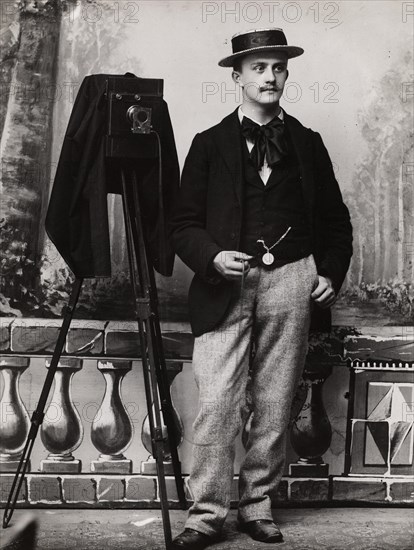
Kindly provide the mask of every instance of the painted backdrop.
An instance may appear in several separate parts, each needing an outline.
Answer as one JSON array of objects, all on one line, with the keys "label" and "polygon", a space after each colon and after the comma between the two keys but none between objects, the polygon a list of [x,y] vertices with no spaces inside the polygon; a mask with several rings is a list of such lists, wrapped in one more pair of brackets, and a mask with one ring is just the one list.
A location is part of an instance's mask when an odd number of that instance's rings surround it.
[{"label": "painted backdrop", "polygon": [[[79,85],[87,74],[134,72],[137,76],[163,78],[181,166],[195,133],[216,123],[235,108],[241,99],[228,70],[218,67],[216,62],[230,52],[230,37],[238,31],[275,25],[284,28],[290,43],[304,47],[305,54],[289,63],[290,74],[282,105],[285,110],[321,134],[333,160],[335,171],[350,210],[355,231],[355,252],[348,276],[334,311],[334,324],[351,326],[396,324],[414,325],[414,245],[413,118],[412,3],[396,1],[241,2],[69,0],[15,0],[1,3],[0,142],[1,159],[1,283],[0,304],[2,316],[58,317],[68,297],[72,276],[46,237],[43,228],[44,216],[63,137]],[[118,196],[109,196],[113,278],[86,281],[77,317],[97,319],[130,319],[133,315],[120,201]],[[171,322],[187,321],[186,295],[191,273],[177,258],[173,279],[158,278],[162,318]]]}]

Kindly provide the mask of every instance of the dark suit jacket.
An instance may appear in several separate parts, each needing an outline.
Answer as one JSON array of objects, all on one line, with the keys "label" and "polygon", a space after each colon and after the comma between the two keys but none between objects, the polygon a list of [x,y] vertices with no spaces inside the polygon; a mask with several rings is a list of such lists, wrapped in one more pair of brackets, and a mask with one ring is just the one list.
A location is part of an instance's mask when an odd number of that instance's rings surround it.
[{"label": "dark suit jacket", "polygon": [[[107,204],[107,192],[120,192],[120,174],[114,164],[108,162],[105,149],[105,138],[107,131],[107,104],[105,94],[107,77],[118,75],[98,74],[85,77],[76,98],[63,142],[47,213],[45,224],[48,235],[70,268],[77,277],[111,276],[110,246]],[[171,275],[174,261],[174,253],[170,240],[164,235],[160,234],[158,180],[158,158],[148,160],[139,158],[130,162],[136,171],[142,200],[141,208],[144,218],[148,254],[153,266],[163,275]],[[166,102],[161,100],[155,127],[160,136],[162,151],[163,194],[165,211],[164,215],[167,221],[174,195],[179,188],[179,167],[172,127]],[[131,73],[126,73],[126,77],[141,80]]]},{"label": "dark suit jacket", "polygon": [[[194,335],[198,336],[215,328],[223,317],[230,301],[232,283],[217,275],[211,276],[209,265],[212,258],[222,250],[238,250],[243,216],[243,169],[240,124],[236,110],[217,125],[195,136],[186,160],[182,175],[180,192],[172,216],[171,230],[176,253],[195,273],[189,292],[190,322]],[[285,123],[288,127],[299,161],[301,174],[300,178],[309,221],[312,229],[313,253],[319,274],[328,276],[332,279],[334,290],[338,292],[344,280],[352,254],[352,229],[348,210],[343,201],[328,153],[319,134],[305,127],[295,118],[285,113]],[[329,331],[331,327],[330,310],[314,307],[312,315],[311,329]]]}]

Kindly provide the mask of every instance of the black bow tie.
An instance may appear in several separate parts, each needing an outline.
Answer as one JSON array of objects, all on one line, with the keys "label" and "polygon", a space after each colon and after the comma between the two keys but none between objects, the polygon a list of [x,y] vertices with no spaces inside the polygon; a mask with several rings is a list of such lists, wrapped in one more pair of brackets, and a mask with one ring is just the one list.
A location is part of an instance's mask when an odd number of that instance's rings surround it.
[{"label": "black bow tie", "polygon": [[250,153],[250,158],[258,171],[263,167],[265,156],[269,166],[272,167],[288,154],[288,149],[286,139],[284,133],[284,125],[282,120],[277,116],[268,123],[264,125],[258,125],[250,119],[244,116],[242,120],[242,135],[254,143],[254,145]]}]

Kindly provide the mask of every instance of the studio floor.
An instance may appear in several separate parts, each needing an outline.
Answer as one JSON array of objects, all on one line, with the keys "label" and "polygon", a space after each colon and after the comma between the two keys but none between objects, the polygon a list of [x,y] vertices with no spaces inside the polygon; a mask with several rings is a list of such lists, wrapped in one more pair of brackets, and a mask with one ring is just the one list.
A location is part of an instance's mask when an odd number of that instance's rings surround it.
[{"label": "studio floor", "polygon": [[[285,541],[278,544],[262,544],[251,540],[248,536],[237,531],[236,512],[232,510],[226,523],[223,541],[212,546],[212,550],[252,550],[262,548],[277,548],[281,550],[414,550],[414,509],[403,508],[302,508],[274,510],[274,516],[281,527]],[[9,550],[164,550],[163,533],[160,512],[152,510],[41,510],[34,512],[16,510],[9,529],[0,531],[1,548]],[[28,539],[11,542],[12,534],[19,531],[19,525],[28,524],[34,515],[37,522],[37,542],[33,546]],[[183,528],[187,513],[179,511],[170,511],[173,535],[178,534]]]}]

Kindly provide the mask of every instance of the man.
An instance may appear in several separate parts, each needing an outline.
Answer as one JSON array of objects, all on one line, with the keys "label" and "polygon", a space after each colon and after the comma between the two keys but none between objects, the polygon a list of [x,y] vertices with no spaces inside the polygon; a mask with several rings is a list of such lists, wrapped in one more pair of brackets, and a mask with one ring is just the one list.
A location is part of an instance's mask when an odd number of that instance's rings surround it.
[{"label": "man", "polygon": [[352,229],[347,208],[343,202],[328,154],[319,135],[303,126],[280,108],[279,103],[288,74],[287,60],[303,53],[303,48],[288,45],[283,30],[272,28],[245,32],[232,37],[233,54],[218,62],[221,67],[233,67],[233,80],[242,88],[243,104],[217,125],[195,136],[184,166],[180,192],[173,216],[172,233],[175,251],[195,273],[189,292],[190,321],[195,338],[193,357],[194,374],[199,391],[200,408],[194,424],[194,453],[189,485],[194,500],[183,532],[174,541],[174,548],[203,550],[217,539],[229,509],[233,476],[234,440],[240,430],[252,345],[255,350],[251,366],[251,390],[253,417],[245,454],[240,470],[238,518],[240,529],[256,540],[269,543],[284,540],[272,517],[271,500],[283,473],[287,429],[291,404],[305,361],[311,317],[313,329],[330,330],[329,308],[334,302],[346,274],[352,253]]}]

